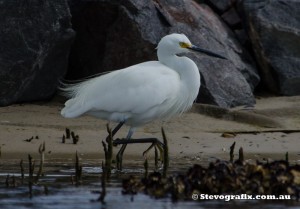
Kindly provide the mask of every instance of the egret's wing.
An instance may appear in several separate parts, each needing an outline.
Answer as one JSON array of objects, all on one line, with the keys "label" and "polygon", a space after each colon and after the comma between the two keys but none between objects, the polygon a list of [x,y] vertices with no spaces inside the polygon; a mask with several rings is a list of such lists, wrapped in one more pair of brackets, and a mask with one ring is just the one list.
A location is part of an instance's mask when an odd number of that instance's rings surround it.
[{"label": "egret's wing", "polygon": [[142,113],[164,102],[168,99],[174,97],[174,96],[179,88],[179,74],[158,62],[153,61],[132,66],[128,68],[110,73],[66,88],[66,90],[69,94],[73,98],[66,102],[64,110],[65,116],[70,115],[75,117],[89,111],[98,111],[126,113]]}]

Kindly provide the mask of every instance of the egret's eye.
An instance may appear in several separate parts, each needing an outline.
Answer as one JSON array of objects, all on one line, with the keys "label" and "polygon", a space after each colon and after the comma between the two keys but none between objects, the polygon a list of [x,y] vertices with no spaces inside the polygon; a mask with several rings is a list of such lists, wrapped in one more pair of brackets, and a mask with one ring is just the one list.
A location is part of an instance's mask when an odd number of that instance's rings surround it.
[{"label": "egret's eye", "polygon": [[187,48],[191,47],[191,44],[184,42],[179,42],[180,47],[183,48]]}]

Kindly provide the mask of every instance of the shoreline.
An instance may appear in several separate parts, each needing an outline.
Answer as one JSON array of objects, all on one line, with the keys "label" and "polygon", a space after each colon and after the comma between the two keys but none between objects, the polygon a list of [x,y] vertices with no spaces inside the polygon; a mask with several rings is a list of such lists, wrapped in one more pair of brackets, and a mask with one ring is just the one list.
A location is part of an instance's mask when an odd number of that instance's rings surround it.
[{"label": "shoreline", "polygon": [[[300,96],[295,97],[275,97],[259,99],[254,109],[234,108],[220,116],[220,112],[215,113],[207,105],[194,105],[193,109],[179,117],[176,117],[165,123],[155,122],[137,129],[134,138],[153,137],[162,139],[160,131],[162,124],[167,134],[171,159],[204,159],[214,157],[219,158],[229,156],[229,148],[234,141],[236,142],[235,155],[242,146],[246,160],[250,155],[252,159],[269,158],[279,158],[284,159],[285,153],[288,152],[290,161],[298,162],[300,158],[299,140],[300,136]],[[69,158],[75,155],[76,150],[83,158],[103,158],[103,149],[101,141],[106,138],[106,121],[86,116],[74,119],[66,119],[61,117],[59,113],[63,102],[53,101],[45,104],[38,103],[34,104],[14,105],[0,108],[0,132],[1,160],[25,158],[29,154],[38,157],[38,149],[41,143],[46,142],[46,159]],[[142,144],[128,145],[124,155],[124,159],[143,159],[142,153],[149,145]],[[79,135],[79,143],[75,145],[68,139],[65,144],[61,143],[66,126]],[[116,136],[121,138],[127,134],[128,127],[124,126]],[[230,135],[221,136],[225,132],[238,132],[236,136]],[[203,110],[207,110],[208,114],[203,114]],[[115,154],[120,146],[114,149]],[[150,151],[150,158],[154,151]],[[254,121],[263,121],[261,124]],[[25,141],[32,138],[30,142]],[[115,125],[111,124],[111,128]]]}]

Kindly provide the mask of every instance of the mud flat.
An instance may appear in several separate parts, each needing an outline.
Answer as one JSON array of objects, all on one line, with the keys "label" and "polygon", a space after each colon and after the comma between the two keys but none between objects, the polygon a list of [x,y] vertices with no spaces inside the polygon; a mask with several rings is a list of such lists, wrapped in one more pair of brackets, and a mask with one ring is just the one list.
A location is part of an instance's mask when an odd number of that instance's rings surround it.
[{"label": "mud flat", "polygon": [[[237,148],[244,147],[245,158],[258,159],[268,158],[277,159],[283,159],[288,151],[290,160],[296,162],[300,161],[300,96],[295,97],[270,97],[257,99],[257,104],[252,108],[241,107],[228,110],[212,106],[195,104],[191,111],[167,122],[157,122],[138,128],[134,137],[154,137],[161,138],[160,131],[162,124],[166,132],[168,139],[171,159],[185,159],[196,160],[207,158],[219,158],[228,157],[229,147],[235,140]],[[46,146],[46,158],[73,158],[76,151],[84,158],[102,158],[104,154],[101,142],[107,136],[106,127],[107,122],[87,116],[75,119],[66,119],[60,116],[59,112],[63,105],[61,97],[50,102],[30,104],[14,105],[0,108],[0,133],[1,159],[19,159],[28,155],[38,156],[38,148],[45,140]],[[129,145],[125,153],[125,158],[134,159],[143,159],[142,153],[149,145]],[[70,139],[66,139],[65,143],[61,143],[66,127],[80,137],[77,145]],[[124,127],[116,136],[120,138],[125,137],[129,127]],[[116,153],[119,147],[115,147],[114,152]],[[111,128],[116,124],[110,124]]]}]

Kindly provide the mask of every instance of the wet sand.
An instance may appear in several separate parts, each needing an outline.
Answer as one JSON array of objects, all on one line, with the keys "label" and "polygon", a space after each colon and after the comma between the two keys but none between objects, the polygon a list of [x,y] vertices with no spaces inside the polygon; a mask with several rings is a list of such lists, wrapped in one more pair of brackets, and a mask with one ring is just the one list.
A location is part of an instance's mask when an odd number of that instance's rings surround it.
[{"label": "wet sand", "polygon": [[[168,139],[171,160],[184,159],[197,160],[201,159],[216,158],[228,159],[229,148],[234,141],[236,142],[235,155],[242,146],[247,159],[261,159],[266,158],[283,159],[288,151],[290,160],[298,163],[300,159],[300,96],[295,97],[270,97],[257,99],[257,103],[254,108],[239,107],[228,110],[212,106],[195,104],[191,111],[167,122],[155,122],[143,127],[138,128],[133,138],[148,137],[154,137],[161,138],[161,125],[165,129]],[[16,159],[25,158],[30,153],[33,157],[38,157],[38,148],[45,140],[46,146],[46,158],[73,158],[76,151],[84,158],[103,158],[104,154],[101,142],[106,136],[106,122],[92,117],[86,116],[75,119],[66,119],[60,116],[59,112],[63,105],[61,98],[45,103],[25,104],[0,107],[0,142],[2,159]],[[123,159],[143,159],[142,153],[150,145],[144,144],[131,144],[127,148]],[[62,137],[67,127],[79,135],[79,142],[75,145],[69,138],[62,144]],[[116,137],[123,138],[127,133],[128,127],[124,126]],[[120,147],[114,147],[115,154]],[[225,138],[223,133],[236,133],[234,134],[225,134]],[[111,128],[116,124],[110,124]],[[34,138],[30,141],[26,139]],[[149,155],[153,154],[152,150]]]}]

